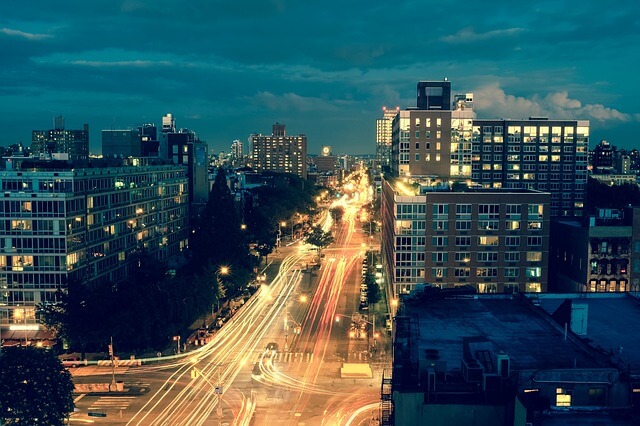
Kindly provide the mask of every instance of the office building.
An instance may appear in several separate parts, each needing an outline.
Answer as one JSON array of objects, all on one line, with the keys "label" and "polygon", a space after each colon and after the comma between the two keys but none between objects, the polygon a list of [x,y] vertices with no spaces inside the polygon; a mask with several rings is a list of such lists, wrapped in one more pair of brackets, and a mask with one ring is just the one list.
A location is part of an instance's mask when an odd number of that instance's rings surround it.
[{"label": "office building", "polygon": [[468,286],[480,293],[542,292],[547,290],[549,237],[549,194],[533,190],[473,189],[427,180],[397,178],[383,181],[381,206],[382,228],[381,246],[385,279],[391,297],[410,293],[427,285],[444,289]]},{"label": "office building", "polygon": [[399,106],[391,109],[384,107],[382,109],[383,117],[376,120],[376,163],[378,171],[389,171],[391,167],[392,129],[393,120],[400,110]]},{"label": "office building", "polygon": [[252,147],[251,160],[253,168],[257,171],[271,171],[281,173],[289,173],[297,175],[303,179],[307,179],[307,137],[303,134],[293,136],[286,134],[286,128],[284,124],[277,123],[273,125],[271,135],[254,134],[250,136]]},{"label": "office building", "polygon": [[41,327],[36,320],[35,311],[39,303],[53,301],[57,290],[72,280],[94,283],[119,281],[127,276],[132,254],[143,249],[160,260],[169,261],[187,247],[189,234],[188,184],[184,167],[173,165],[138,167],[100,167],[98,161],[93,161],[91,168],[71,166],[66,170],[42,164],[23,170],[0,171],[4,199],[0,204],[0,310],[3,340],[12,337],[6,334],[19,327],[28,339],[38,339]]},{"label": "office building", "polygon": [[47,158],[51,158],[55,154],[67,154],[69,160],[78,160],[87,159],[89,155],[89,126],[85,123],[82,130],[69,130],[65,129],[64,119],[61,115],[54,119],[54,128],[47,130],[32,130],[32,136],[31,151],[33,156]]}]

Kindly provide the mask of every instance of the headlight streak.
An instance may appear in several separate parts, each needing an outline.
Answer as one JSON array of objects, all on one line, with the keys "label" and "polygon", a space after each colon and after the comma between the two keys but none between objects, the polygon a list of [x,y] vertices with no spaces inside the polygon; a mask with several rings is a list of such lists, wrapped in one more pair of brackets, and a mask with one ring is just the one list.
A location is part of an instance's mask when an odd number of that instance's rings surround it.
[{"label": "headlight streak", "polygon": [[[273,327],[296,285],[301,280],[301,271],[290,269],[306,256],[305,249],[298,251],[284,259],[278,274],[269,285],[244,305],[213,338],[211,342],[181,358],[182,364],[165,383],[135,415],[127,424],[152,425],[171,424],[200,425],[207,419],[220,403],[221,397],[214,392],[215,385],[223,387],[223,394],[228,390],[238,373],[246,366],[247,362],[266,332]],[[195,366],[200,373],[190,380],[171,401],[167,401],[169,393]],[[196,355],[195,365],[189,360]]]}]

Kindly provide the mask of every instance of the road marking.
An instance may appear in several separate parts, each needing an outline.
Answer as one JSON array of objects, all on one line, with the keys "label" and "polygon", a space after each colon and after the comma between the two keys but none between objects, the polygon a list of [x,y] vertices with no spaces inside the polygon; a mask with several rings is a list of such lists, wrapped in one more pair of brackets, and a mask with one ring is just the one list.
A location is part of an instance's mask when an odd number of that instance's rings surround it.
[{"label": "road marking", "polygon": [[80,394],[79,396],[74,399],[74,403],[76,403],[82,399],[82,398],[86,396],[86,394]]},{"label": "road marking", "polygon": [[132,400],[138,398],[134,396],[102,396],[89,407],[89,410],[102,409],[109,408],[114,409],[118,409],[122,410],[127,409],[129,405],[133,402]]}]

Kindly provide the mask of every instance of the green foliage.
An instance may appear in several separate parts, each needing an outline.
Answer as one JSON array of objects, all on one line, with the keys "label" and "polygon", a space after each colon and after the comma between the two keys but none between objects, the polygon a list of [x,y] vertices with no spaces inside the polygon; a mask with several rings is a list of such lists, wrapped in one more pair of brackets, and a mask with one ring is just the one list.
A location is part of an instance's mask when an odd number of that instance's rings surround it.
[{"label": "green foliage", "polygon": [[634,184],[627,184],[610,186],[590,177],[587,186],[587,195],[585,209],[586,213],[594,215],[597,209],[622,209],[628,206],[640,206],[640,188]]},{"label": "green foliage", "polygon": [[343,216],[344,216],[344,208],[341,206],[337,206],[330,209],[329,212],[334,222],[337,223],[341,221]]},{"label": "green foliage", "polygon": [[74,405],[72,394],[74,387],[70,373],[65,369],[60,361],[50,352],[29,346],[3,348],[0,358],[0,423],[8,425],[27,425],[34,426],[43,425],[52,426],[63,425],[69,413],[73,411]]},{"label": "green foliage", "polygon": [[376,281],[374,271],[371,265],[367,269],[365,273],[365,282],[367,286],[367,300],[370,305],[378,303],[381,299],[382,295],[381,292],[380,287]]},{"label": "green foliage", "polygon": [[311,231],[305,238],[305,243],[310,244],[318,248],[320,251],[325,248],[333,242],[334,238],[330,232],[325,232],[320,225],[315,225],[317,226],[312,227]]}]

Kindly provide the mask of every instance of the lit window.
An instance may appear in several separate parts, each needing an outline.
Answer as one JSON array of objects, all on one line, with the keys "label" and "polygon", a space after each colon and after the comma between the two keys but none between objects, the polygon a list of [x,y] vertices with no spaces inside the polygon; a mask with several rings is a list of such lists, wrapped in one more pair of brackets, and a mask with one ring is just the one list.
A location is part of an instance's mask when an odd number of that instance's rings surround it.
[{"label": "lit window", "polygon": [[572,405],[571,404],[572,390],[561,388],[557,388],[556,391],[556,406],[568,407]]}]

